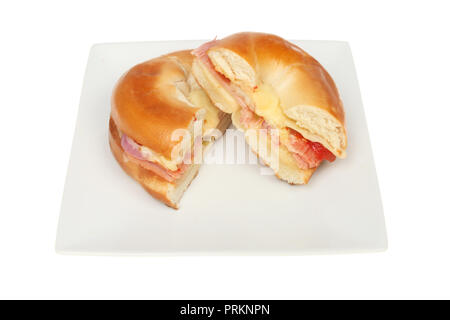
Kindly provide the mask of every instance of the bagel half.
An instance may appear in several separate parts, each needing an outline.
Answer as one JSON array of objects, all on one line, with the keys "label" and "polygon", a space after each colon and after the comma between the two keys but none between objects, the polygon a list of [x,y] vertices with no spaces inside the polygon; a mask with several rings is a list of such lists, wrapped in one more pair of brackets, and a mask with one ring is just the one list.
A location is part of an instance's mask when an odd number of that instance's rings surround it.
[{"label": "bagel half", "polygon": [[[124,74],[118,82],[113,92],[111,104],[111,115],[109,123],[109,142],[112,153],[124,171],[143,186],[152,196],[173,208],[178,208],[181,197],[199,171],[200,164],[193,159],[194,147],[200,144],[204,151],[231,123],[230,116],[217,109],[212,103],[205,92],[196,82],[191,72],[193,58],[189,50],[169,54],[137,65]],[[178,134],[179,130],[188,134],[188,140]],[[196,129],[202,124],[200,133]]]},{"label": "bagel half", "polygon": [[[280,166],[275,172],[279,178],[294,184],[305,184],[323,159],[333,161],[335,157],[344,158],[347,145],[344,110],[336,85],[325,69],[312,57],[299,47],[275,35],[259,33],[237,33],[221,40],[216,40],[206,43],[192,52],[195,57],[192,69],[194,76],[207,93],[216,106],[226,113],[232,113],[233,124],[244,131],[262,126],[278,129],[280,138]],[[242,114],[247,114],[249,110],[254,114],[255,121],[243,123]],[[256,147],[249,143],[254,151],[272,168],[271,162],[264,158]]]}]

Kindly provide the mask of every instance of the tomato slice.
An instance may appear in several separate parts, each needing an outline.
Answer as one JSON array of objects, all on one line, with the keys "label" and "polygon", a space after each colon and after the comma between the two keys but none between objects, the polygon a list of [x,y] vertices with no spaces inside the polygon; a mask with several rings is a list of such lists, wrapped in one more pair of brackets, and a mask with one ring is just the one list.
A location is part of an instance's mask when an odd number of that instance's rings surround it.
[{"label": "tomato slice", "polygon": [[302,169],[307,169],[317,167],[323,160],[327,160],[332,163],[336,158],[334,154],[333,154],[319,142],[313,142],[305,138],[298,132],[290,128],[289,129],[289,142],[288,149],[294,154],[294,158],[296,158],[297,162]]}]

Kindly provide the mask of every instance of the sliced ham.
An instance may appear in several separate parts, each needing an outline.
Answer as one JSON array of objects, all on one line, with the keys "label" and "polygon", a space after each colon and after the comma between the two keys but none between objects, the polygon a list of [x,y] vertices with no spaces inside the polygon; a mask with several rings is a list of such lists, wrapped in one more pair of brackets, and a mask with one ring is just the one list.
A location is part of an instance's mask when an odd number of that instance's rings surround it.
[{"label": "sliced ham", "polygon": [[252,128],[258,128],[263,124],[264,120],[263,118],[257,115],[251,110],[247,106],[240,108],[240,121],[243,126],[247,129]]},{"label": "sliced ham", "polygon": [[149,161],[141,154],[138,144],[130,138],[124,134],[122,134],[121,143],[122,147],[129,159],[131,161],[146,169],[151,171],[167,181],[172,182],[180,178],[184,173],[189,166],[190,162],[191,154],[187,152],[184,161],[179,165],[177,170],[175,171],[170,170],[155,162]]},{"label": "sliced ham", "polygon": [[124,150],[127,154],[132,156],[137,159],[142,160],[146,160],[144,156],[142,154],[140,150],[140,145],[135,142],[135,141],[124,134],[122,134],[121,141],[121,145]]},{"label": "sliced ham", "polygon": [[[266,121],[265,121],[263,117],[259,116],[255,113],[248,107],[245,107],[240,109],[240,121],[243,126],[247,129],[263,129],[269,131],[277,129],[271,125]],[[270,133],[273,134],[273,132]]]}]

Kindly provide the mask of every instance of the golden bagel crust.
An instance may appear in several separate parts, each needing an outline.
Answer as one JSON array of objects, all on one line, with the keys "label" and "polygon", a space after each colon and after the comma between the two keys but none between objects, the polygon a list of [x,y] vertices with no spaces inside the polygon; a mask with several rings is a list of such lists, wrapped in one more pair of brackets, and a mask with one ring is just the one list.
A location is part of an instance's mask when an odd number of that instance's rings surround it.
[{"label": "golden bagel crust", "polygon": [[194,107],[179,97],[175,83],[186,82],[191,68],[192,58],[190,51],[186,50],[165,55],[137,65],[124,74],[118,82],[113,93],[111,104],[111,115],[120,131],[124,133],[135,141],[170,159],[172,150],[180,141],[171,141],[171,134],[178,129],[188,129],[200,108]]},{"label": "golden bagel crust", "polygon": [[[174,147],[179,145],[179,141],[171,141],[172,132],[178,129],[186,129],[193,135],[192,128],[195,120],[203,121],[203,133],[208,135],[209,129],[218,129],[222,134],[231,123],[231,117],[215,108],[206,94],[196,82],[191,72],[193,59],[189,49],[165,55],[137,65],[124,74],[118,82],[113,92],[111,104],[111,115],[109,123],[109,142],[112,153],[119,164],[128,175],[141,184],[143,188],[155,198],[176,210],[183,194],[199,171],[200,164],[193,164],[189,165],[183,175],[173,182],[167,181],[152,171],[145,168],[128,155],[123,149],[121,141],[122,134],[125,134],[138,143],[147,148],[157,155],[154,162],[166,169],[175,164],[175,171],[184,158],[180,158],[180,163],[161,162],[160,158],[165,157],[166,161],[171,160]],[[203,142],[204,151],[213,142]]]},{"label": "golden bagel crust", "polygon": [[[299,132],[308,140],[320,143],[337,157],[346,158],[347,137],[345,125],[345,116],[343,106],[336,86],[332,78],[319,62],[299,47],[275,35],[260,33],[245,32],[232,35],[221,40],[209,42],[192,52],[195,56],[193,72],[198,82],[208,93],[211,99],[223,112],[232,113],[237,111],[241,105],[233,96],[238,96],[253,110],[255,105],[254,96],[272,92],[278,101],[284,124],[279,128],[289,127]],[[209,65],[203,61],[206,54],[215,70],[230,80],[228,92],[221,89],[225,84],[212,75]]]}]

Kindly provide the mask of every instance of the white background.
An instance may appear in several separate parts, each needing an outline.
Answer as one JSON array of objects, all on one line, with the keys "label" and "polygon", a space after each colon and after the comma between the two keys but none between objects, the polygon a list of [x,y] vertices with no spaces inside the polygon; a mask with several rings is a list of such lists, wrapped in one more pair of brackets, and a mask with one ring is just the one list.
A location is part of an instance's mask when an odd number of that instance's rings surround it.
[{"label": "white background", "polygon": [[[449,166],[450,66],[449,11],[445,1],[261,1],[127,1],[13,1],[0,3],[0,127],[1,139],[0,192],[0,298],[306,298],[450,298],[450,209]],[[55,255],[54,250],[56,228],[85,66],[91,44],[102,42],[196,39],[209,39],[247,30],[274,33],[289,39],[347,40],[352,48],[359,79],[376,162],[388,230],[389,248],[386,253],[355,255],[290,257],[204,257],[158,258],[78,257]]]}]

